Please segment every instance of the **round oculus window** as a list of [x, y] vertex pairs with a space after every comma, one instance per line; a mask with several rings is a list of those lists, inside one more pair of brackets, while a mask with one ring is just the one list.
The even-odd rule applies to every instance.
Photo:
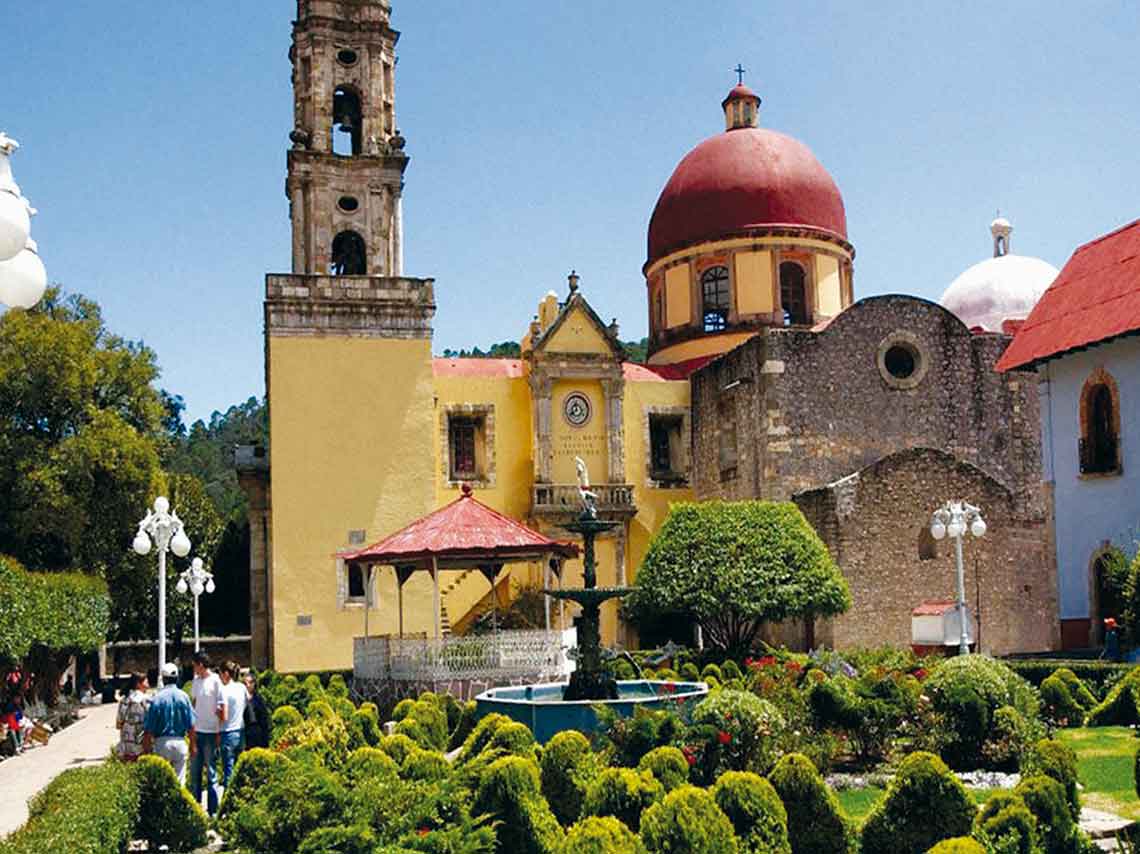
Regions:
[[337, 207], [342, 211], [346, 213], [355, 213], [359, 208], [359, 201], [356, 197], [346, 195], [339, 198], [337, 202]]
[[337, 52], [336, 56], [339, 63], [345, 66], [350, 66], [355, 65], [358, 60], [358, 55], [355, 50], [348, 48], [342, 48]]
[[899, 344], [895, 344], [888, 348], [884, 356], [884, 367], [891, 376], [898, 380], [906, 380], [913, 376], [917, 367], [917, 355], [914, 350], [907, 346]]
[[878, 368], [883, 379], [890, 387], [898, 389], [910, 389], [919, 385], [925, 376], [929, 365], [923, 349], [917, 336], [906, 331], [897, 331], [889, 336], [880, 343], [877, 356]]
[[583, 427], [589, 422], [592, 412], [591, 402], [587, 396], [579, 392], [571, 392], [565, 399], [563, 403], [563, 417], [568, 424], [574, 427]]

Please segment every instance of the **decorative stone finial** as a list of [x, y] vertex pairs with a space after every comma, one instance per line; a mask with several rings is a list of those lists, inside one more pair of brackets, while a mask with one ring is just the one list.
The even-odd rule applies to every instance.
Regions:
[[579, 285], [580, 277], [576, 272], [576, 270], [572, 270], [568, 277], [569, 288], [571, 295], [577, 292]]
[[0, 131], [0, 154], [10, 155], [16, 151], [20, 146], [18, 142], [10, 137], [4, 132]]

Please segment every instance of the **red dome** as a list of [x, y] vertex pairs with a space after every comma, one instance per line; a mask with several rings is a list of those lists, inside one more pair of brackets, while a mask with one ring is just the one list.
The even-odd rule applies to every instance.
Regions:
[[834, 180], [804, 144], [784, 134], [762, 128], [738, 128], [704, 140], [681, 161], [660, 196], [650, 222], [648, 240], [648, 263], [692, 243], [725, 238], [750, 229], [778, 226], [809, 227], [846, 239], [846, 217], [842, 198]]

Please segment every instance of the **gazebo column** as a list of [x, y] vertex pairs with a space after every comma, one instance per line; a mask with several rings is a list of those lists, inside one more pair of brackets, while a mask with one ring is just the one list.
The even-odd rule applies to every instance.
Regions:
[[[544, 590], [549, 590], [551, 586], [552, 576], [552, 565], [553, 561], [550, 556], [545, 556], [542, 563], [543, 569], [543, 586]], [[551, 617], [550, 596], [544, 593], [544, 612], [545, 630], [549, 633], [551, 626]]]
[[435, 636], [437, 640], [442, 638], [441, 623], [441, 599], [439, 577], [438, 559], [433, 556], [432, 563], [433, 591], [433, 603]]
[[396, 567], [397, 587], [398, 611], [398, 634], [400, 639], [404, 639], [404, 620], [403, 587], [415, 569], [411, 567]]

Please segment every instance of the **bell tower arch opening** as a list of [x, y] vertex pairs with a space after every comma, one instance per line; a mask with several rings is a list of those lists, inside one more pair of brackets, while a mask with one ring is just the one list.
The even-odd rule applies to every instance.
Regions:
[[361, 95], [352, 86], [340, 86], [334, 91], [333, 104], [332, 149], [334, 153], [343, 156], [356, 156], [362, 154], [363, 114]]
[[367, 253], [364, 239], [356, 231], [343, 231], [336, 235], [332, 244], [332, 258], [329, 271], [332, 276], [360, 276], [367, 275]]

